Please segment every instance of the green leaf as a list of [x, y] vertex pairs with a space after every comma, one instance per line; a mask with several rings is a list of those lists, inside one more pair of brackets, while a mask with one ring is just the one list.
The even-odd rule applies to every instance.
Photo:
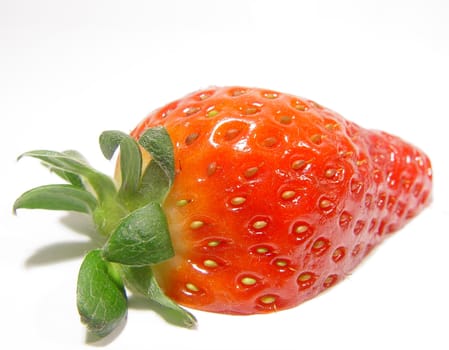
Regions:
[[106, 175], [99, 172], [92, 168], [84, 161], [78, 157], [79, 154], [63, 152], [59, 152], [44, 150], [34, 150], [36, 151], [27, 152], [21, 155], [19, 159], [26, 156], [29, 157], [33, 157], [41, 160], [49, 167], [59, 170], [59, 174], [68, 173], [84, 177], [90, 184], [96, 193], [100, 202], [107, 199], [114, 197], [116, 193], [115, 185], [111, 179]]
[[85, 257], [79, 272], [77, 286], [77, 305], [81, 320], [87, 327], [89, 331], [101, 337], [106, 336], [118, 326], [127, 313], [127, 300], [124, 287], [118, 275], [114, 270], [113, 265], [107, 262], [102, 259], [100, 250], [91, 250]]
[[[81, 188], [85, 188], [84, 183], [81, 177], [75, 174], [67, 172], [64, 171], [54, 167], [44, 162], [42, 164], [47, 167], [50, 171], [54, 173], [66, 181], [77, 187]], [[89, 164], [88, 163], [84, 157], [78, 152], [74, 150], [69, 150], [61, 152], [75, 158], [85, 163], [85, 164]]]
[[79, 188], [84, 188], [84, 184], [80, 176], [76, 175], [72, 173], [66, 172], [56, 168], [48, 166], [49, 170], [57, 175], [64, 180]]
[[165, 174], [165, 173], [158, 163], [153, 160], [151, 160], [144, 173], [142, 177], [141, 184], [139, 191], [142, 197], [142, 203], [154, 202], [163, 203], [165, 197], [169, 190], [170, 185], [169, 180]]
[[90, 193], [73, 185], [56, 184], [52, 185], [41, 186], [30, 190], [22, 194], [15, 202], [13, 207], [14, 213], [18, 208], [37, 209], [62, 210], [75, 211], [85, 213], [90, 213], [97, 207], [97, 199]]
[[133, 211], [120, 222], [115, 230], [111, 235], [103, 250], [103, 255], [107, 260], [120, 263], [126, 265], [140, 266], [158, 263], [172, 257], [174, 253], [169, 234], [167, 221], [164, 213], [159, 203], [150, 203], [145, 206]]
[[[67, 172], [65, 172], [61, 170], [53, 168], [49, 169], [59, 176], [63, 179], [76, 186], [81, 188], [85, 188], [84, 183], [81, 177], [75, 174]], [[74, 150], [67, 150], [62, 152], [63, 153], [73, 158], [75, 158], [84, 163], [88, 166], [88, 163], [84, 156], [79, 153], [78, 151]]]
[[170, 187], [174, 180], [175, 174], [173, 145], [169, 135], [164, 127], [155, 127], [154, 128], [148, 129], [141, 135], [139, 142], [145, 150], [146, 150], [151, 154], [152, 158], [160, 167], [164, 172], [169, 181]]
[[120, 168], [122, 180], [120, 191], [120, 194], [127, 195], [136, 193], [139, 187], [142, 167], [142, 158], [139, 146], [138, 146], [137, 142], [128, 135], [120, 131], [105, 131], [100, 136], [100, 147], [105, 157], [110, 160], [118, 147], [120, 146]]
[[142, 295], [152, 301], [157, 303], [168, 310], [175, 319], [176, 323], [188, 328], [192, 328], [196, 326], [197, 322], [196, 318], [190, 313], [181, 307], [165, 295], [158, 284], [150, 267], [137, 267], [123, 266], [122, 269], [123, 274], [122, 275], [126, 285], [131, 291]]

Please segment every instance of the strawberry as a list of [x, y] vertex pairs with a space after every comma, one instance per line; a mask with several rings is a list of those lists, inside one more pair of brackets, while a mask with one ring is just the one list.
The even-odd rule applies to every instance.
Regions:
[[[105, 132], [100, 139], [103, 152], [110, 159], [119, 146], [120, 154], [117, 190], [108, 177], [93, 170], [78, 153], [50, 153], [48, 150], [24, 154], [40, 159], [71, 185], [51, 185], [29, 191], [16, 200], [15, 208], [67, 209], [91, 213], [99, 231], [109, 238], [103, 248], [89, 253], [81, 268], [78, 287], [83, 300], [79, 304], [90, 304], [82, 291], [91, 287], [83, 276], [91, 271], [90, 264], [101, 266], [102, 275], [89, 280], [100, 279], [117, 290], [114, 297], [127, 294], [125, 288], [139, 292], [178, 313], [185, 324], [194, 325], [194, 317], [174, 303], [197, 309], [230, 314], [249, 314], [277, 311], [298, 305], [333, 286], [350, 273], [375, 246], [399, 229], [429, 203], [432, 189], [431, 162], [422, 151], [396, 137], [381, 131], [365, 130], [334, 112], [310, 100], [269, 90], [241, 87], [210, 88], [201, 90], [154, 111], [132, 131], [131, 137], [119, 132]], [[112, 315], [105, 331], [100, 320], [92, 321], [89, 307], [79, 307], [82, 318], [92, 330], [100, 322], [99, 334], [108, 333], [123, 315]]]
[[237, 314], [249, 314], [290, 308], [314, 296], [339, 282], [380, 242], [402, 226], [428, 203], [431, 186], [430, 162], [424, 153], [401, 140], [383, 132], [365, 130], [334, 112], [312, 101], [273, 91], [233, 87], [211, 89], [197, 92], [155, 111], [139, 124], [132, 134], [137, 140], [146, 128], [161, 125], [167, 129], [175, 146], [176, 180], [164, 204], [176, 255], [155, 268], [159, 282], [169, 296], [183, 305], [209, 311]]

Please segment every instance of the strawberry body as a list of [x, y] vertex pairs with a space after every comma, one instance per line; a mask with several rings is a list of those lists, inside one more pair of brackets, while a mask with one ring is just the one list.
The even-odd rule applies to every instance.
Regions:
[[173, 141], [176, 172], [174, 184], [164, 203], [175, 254], [174, 258], [153, 267], [159, 283], [167, 295], [181, 304], [202, 310], [235, 314], [248, 314], [274, 311], [292, 307], [331, 287], [344, 278], [370, 251], [390, 234], [400, 228], [429, 202], [432, 180], [430, 161], [423, 152], [398, 138], [383, 132], [363, 129], [334, 112], [310, 100], [272, 91], [238, 87], [225, 87], [199, 91], [153, 112], [138, 125], [131, 135], [137, 140], [146, 129], [156, 126], [164, 126]]

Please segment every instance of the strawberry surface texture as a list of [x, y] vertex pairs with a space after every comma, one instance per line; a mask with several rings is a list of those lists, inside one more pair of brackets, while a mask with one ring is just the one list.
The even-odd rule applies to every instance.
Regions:
[[[137, 140], [147, 129], [160, 126], [167, 130], [174, 147], [175, 178], [171, 188], [162, 204], [167, 220], [175, 256], [154, 265], [152, 269], [163, 291], [176, 302], [189, 307], [208, 311], [233, 314], [265, 313], [293, 307], [332, 287], [350, 273], [373, 248], [419, 213], [431, 201], [432, 175], [430, 160], [422, 151], [397, 137], [381, 131], [367, 130], [345, 119], [335, 112], [311, 100], [270, 90], [241, 87], [214, 87], [193, 93], [153, 112], [132, 131], [131, 136]], [[143, 165], [149, 164], [150, 156], [143, 150]]]

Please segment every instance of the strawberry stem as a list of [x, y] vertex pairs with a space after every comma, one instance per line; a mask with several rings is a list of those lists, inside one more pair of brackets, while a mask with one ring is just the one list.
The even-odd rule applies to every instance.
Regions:
[[[59, 152], [40, 150], [25, 153], [18, 158], [31, 157], [41, 160], [43, 164], [60, 177], [70, 183], [43, 186], [27, 191], [16, 200], [13, 207], [14, 213], [19, 208], [37, 209], [68, 210], [91, 214], [97, 231], [108, 238], [103, 248], [90, 251], [85, 257], [78, 276], [77, 303], [81, 319], [87, 326], [88, 330], [101, 337], [110, 333], [126, 315], [126, 292], [123, 286], [122, 278], [128, 289], [140, 294], [162, 306], [163, 310], [175, 313], [183, 326], [191, 328], [197, 323], [194, 317], [166, 296], [160, 288], [153, 274], [151, 266], [174, 256], [166, 217], [162, 209], [162, 205], [174, 180], [175, 176], [173, 146], [169, 136], [164, 128], [158, 127], [146, 131], [137, 142], [128, 135], [119, 131], [104, 131], [100, 137], [100, 147], [105, 157], [110, 160], [120, 147], [120, 165], [121, 183], [118, 189], [110, 177], [92, 168], [80, 154], [75, 151]], [[142, 170], [142, 153], [144, 149], [152, 158], [146, 168]]]

